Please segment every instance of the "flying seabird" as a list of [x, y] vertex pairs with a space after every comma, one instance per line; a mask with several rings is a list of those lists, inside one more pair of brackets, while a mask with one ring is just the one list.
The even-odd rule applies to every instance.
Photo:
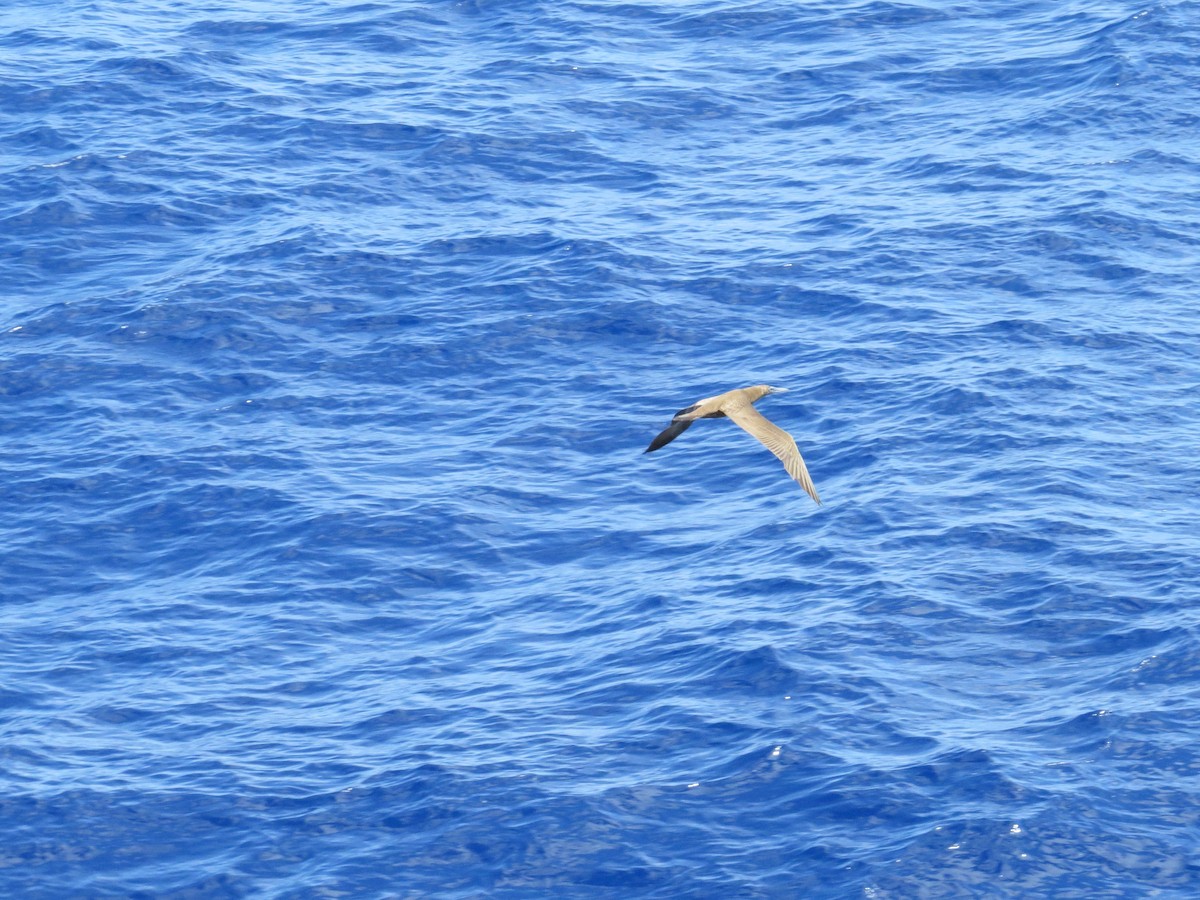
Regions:
[[821, 501], [796, 444], [791, 435], [768, 420], [755, 409], [753, 404], [768, 394], [786, 392], [787, 389], [763, 385], [758, 385], [733, 390], [698, 402], [676, 413], [671, 422], [650, 444], [645, 453], [660, 449], [680, 435], [697, 419], [727, 417], [767, 447], [783, 464], [789, 475], [798, 482], [817, 504]]

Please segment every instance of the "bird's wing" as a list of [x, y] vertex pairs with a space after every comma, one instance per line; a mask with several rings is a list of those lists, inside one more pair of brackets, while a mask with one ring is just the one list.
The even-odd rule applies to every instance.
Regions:
[[694, 419], [681, 419], [675, 418], [671, 424], [658, 435], [653, 440], [645, 452], [648, 453], [656, 450], [669, 443], [685, 431], [692, 423]]
[[768, 448], [783, 464], [789, 475], [798, 482], [809, 495], [820, 505], [821, 501], [801, 455], [794, 440], [789, 433], [775, 425], [763, 416], [750, 403], [730, 405], [723, 410], [730, 419]]

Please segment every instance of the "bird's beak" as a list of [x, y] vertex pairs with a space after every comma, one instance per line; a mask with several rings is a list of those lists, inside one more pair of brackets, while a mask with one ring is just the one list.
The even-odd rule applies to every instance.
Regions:
[[773, 387], [769, 393], [784, 393], [790, 390], [786, 388]]

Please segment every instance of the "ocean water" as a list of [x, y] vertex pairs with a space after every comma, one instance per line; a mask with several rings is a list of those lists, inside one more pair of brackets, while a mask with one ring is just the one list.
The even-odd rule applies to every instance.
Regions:
[[[21, 3], [0, 1], [0, 540], [0, 895], [17, 898], [399, 898], [1190, 897], [1200, 887], [1200, 2], [684, 1]], [[676, 411], [701, 397], [757, 382], [792, 388], [759, 408], [796, 437], [825, 503], [814, 505], [768, 453], [727, 421], [705, 421], [653, 456], [641, 452]]]

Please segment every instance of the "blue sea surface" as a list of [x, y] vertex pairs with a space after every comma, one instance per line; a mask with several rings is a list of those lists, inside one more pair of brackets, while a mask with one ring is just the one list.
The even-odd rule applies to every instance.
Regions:
[[[1200, 897], [1200, 1], [815, 0], [296, 2], [0, 2], [0, 896], [16, 898], [1101, 898]], [[814, 504], [766, 450], [728, 421], [703, 421], [654, 455], [641, 452], [679, 408], [757, 382], [791, 388], [758, 408], [797, 439], [824, 503]]]

